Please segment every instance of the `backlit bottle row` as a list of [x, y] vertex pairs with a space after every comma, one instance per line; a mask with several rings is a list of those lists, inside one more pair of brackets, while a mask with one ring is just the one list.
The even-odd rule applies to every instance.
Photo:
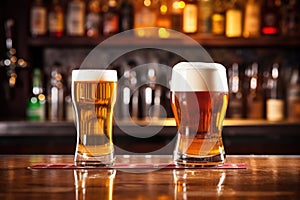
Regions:
[[[135, 1], [131, 0], [69, 0], [65, 1], [53, 0], [49, 3], [42, 0], [33, 0], [30, 12], [30, 31], [32, 36], [36, 36], [47, 35], [59, 37], [63, 35], [72, 36], [81, 36], [96, 37], [100, 35], [106, 36], [134, 28], [149, 27], [159, 27], [168, 28], [188, 34], [194, 34], [199, 33], [203, 34], [224, 35], [228, 37], [258, 37], [262, 35], [299, 35], [300, 27], [299, 1], [293, 0], [249, 0], [245, 1], [239, 0], [139, 0]], [[146, 37], [148, 33], [144, 33]]]
[[230, 92], [227, 116], [229, 118], [265, 119], [269, 121], [281, 121], [285, 120], [296, 121], [300, 120], [300, 69], [298, 64], [290, 67], [291, 70], [286, 70], [290, 68], [283, 67], [279, 62], [275, 62], [270, 65], [270, 67], [264, 68], [258, 62], [254, 62], [246, 66], [244, 66], [238, 63], [233, 63], [228, 69], [229, 92]]

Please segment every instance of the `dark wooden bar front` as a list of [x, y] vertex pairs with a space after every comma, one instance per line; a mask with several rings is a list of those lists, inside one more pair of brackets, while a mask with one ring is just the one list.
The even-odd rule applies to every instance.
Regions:
[[[266, 154], [287, 155], [300, 155], [300, 123], [290, 122], [273, 123], [262, 120], [253, 121], [245, 120], [226, 120], [223, 129], [223, 137], [225, 148], [227, 154], [238, 154], [242, 155], [257, 154], [262, 155]], [[75, 126], [73, 122], [36, 122], [18, 121], [6, 122], [0, 122], [0, 154], [66, 154], [73, 155], [75, 151], [76, 135]], [[166, 124], [164, 120], [149, 127], [150, 132], [152, 129], [159, 132], [150, 137], [146, 137], [144, 132], [136, 132], [135, 129], [126, 123], [114, 127], [113, 137], [117, 153], [123, 150], [128, 154], [131, 152], [136, 153], [161, 154], [165, 155], [172, 154], [177, 130], [174, 121], [169, 120]]]
[[[79, 170], [71, 169], [28, 169], [28, 167], [41, 163], [73, 163], [73, 156], [50, 156], [44, 155], [36, 156], [32, 155], [20, 156], [6, 156], [2, 155], [0, 158], [0, 198], [8, 200], [11, 199], [64, 199], [143, 199], [150, 200], [157, 199], [161, 200], [178, 199], [295, 199], [300, 199], [300, 156], [228, 156], [227, 162], [236, 163], [244, 163], [247, 165], [246, 169], [176, 169], [172, 168], [154, 169], [146, 171], [137, 169], [126, 170], [98, 169]], [[171, 156], [117, 156], [117, 163], [166, 163], [171, 162]]]

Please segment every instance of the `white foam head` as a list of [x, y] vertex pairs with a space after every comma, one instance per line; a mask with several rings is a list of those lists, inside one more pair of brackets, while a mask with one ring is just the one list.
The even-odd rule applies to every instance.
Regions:
[[192, 62], [180, 62], [173, 67], [172, 73], [172, 77], [170, 83], [171, 91], [209, 91], [228, 92], [228, 87], [226, 71], [225, 67], [223, 65], [216, 63]]
[[117, 71], [115, 70], [108, 70], [94, 69], [96, 70], [88, 69], [80, 69], [78, 70], [72, 70], [72, 82], [77, 81], [111, 81], [116, 82], [117, 80]]

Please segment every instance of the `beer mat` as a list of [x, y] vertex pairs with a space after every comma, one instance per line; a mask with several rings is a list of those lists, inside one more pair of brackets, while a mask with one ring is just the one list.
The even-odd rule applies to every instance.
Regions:
[[55, 163], [56, 164], [50, 163], [40, 163], [42, 164], [38, 164], [28, 167], [30, 169], [246, 169], [247, 165], [244, 163], [226, 163], [220, 166], [204, 167], [192, 167], [176, 166], [175, 164], [171, 163], [159, 163], [155, 164], [141, 163], [128, 164], [118, 163], [112, 166], [82, 166], [77, 166], [73, 164]]

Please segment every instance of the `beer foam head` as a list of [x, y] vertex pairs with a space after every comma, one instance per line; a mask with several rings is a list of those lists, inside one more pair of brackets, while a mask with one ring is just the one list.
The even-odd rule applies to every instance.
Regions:
[[115, 70], [96, 70], [98, 69], [92, 70], [84, 69], [80, 69], [78, 70], [72, 70], [72, 81], [101, 81], [117, 81], [117, 71]]
[[226, 71], [225, 67], [223, 65], [216, 63], [192, 62], [180, 62], [173, 67], [172, 73], [172, 77], [170, 83], [171, 91], [209, 91], [228, 92], [228, 87]]

